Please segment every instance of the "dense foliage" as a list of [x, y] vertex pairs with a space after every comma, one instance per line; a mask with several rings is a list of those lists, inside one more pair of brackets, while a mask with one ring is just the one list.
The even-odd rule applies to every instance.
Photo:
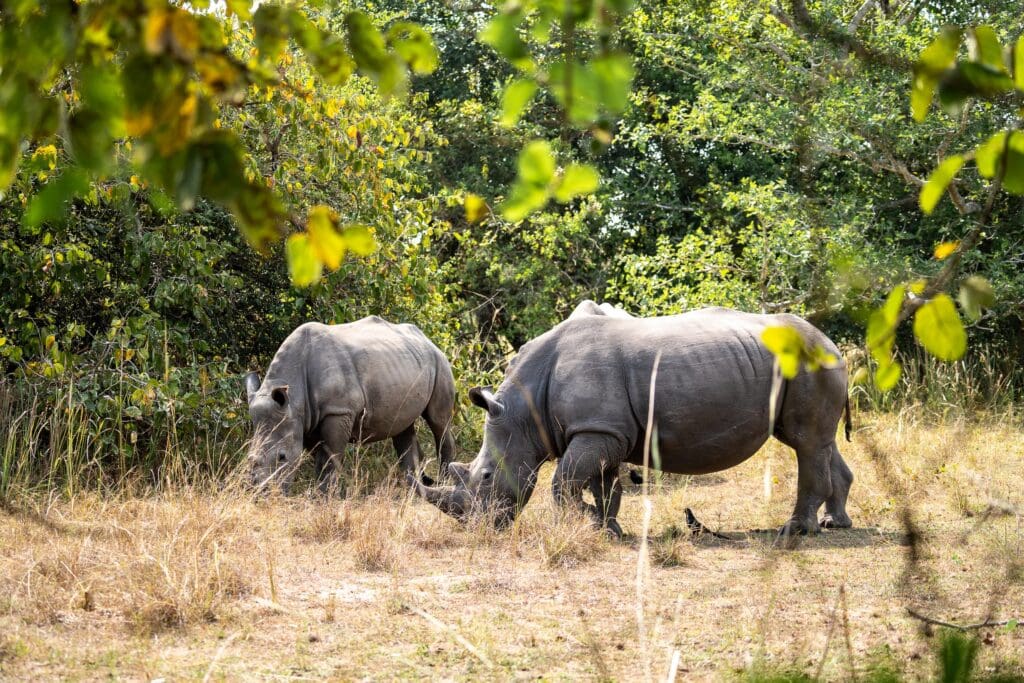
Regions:
[[[169, 440], [196, 440], [218, 430], [245, 436], [240, 374], [265, 366], [283, 337], [303, 320], [344, 321], [372, 313], [419, 324], [452, 358], [459, 381], [494, 380], [506, 354], [563, 318], [581, 298], [609, 299], [645, 316], [716, 304], [806, 314], [839, 340], [861, 344], [868, 319], [897, 285], [935, 276], [944, 267], [933, 250], [970, 232], [986, 202], [986, 173], [968, 159], [929, 216], [919, 211], [919, 192], [941, 157], [975, 147], [1009, 124], [1011, 95], [976, 100], [952, 114], [934, 111], [919, 124], [910, 117], [911, 66], [946, 24], [988, 24], [1005, 46], [1015, 41], [1019, 6], [1010, 1], [905, 3], [826, 0], [809, 4], [816, 26], [801, 25], [803, 5], [725, 0], [686, 2], [580, 3], [578, 22], [557, 14], [558, 3], [535, 2], [502, 14], [430, 0], [393, 0], [330, 8], [262, 5], [255, 16], [197, 12], [159, 3], [24, 3], [2, 11], [3, 101], [3, 151], [10, 182], [0, 200], [0, 344], [5, 404], [18, 411], [29, 401], [80, 406], [96, 425], [92, 457], [158, 472]], [[968, 326], [969, 337], [1004, 358], [1019, 358], [1024, 309], [1021, 198], [998, 194], [976, 247], [962, 254], [962, 275], [983, 274], [994, 290], [994, 303]], [[229, 155], [228, 172], [206, 153], [212, 145]], [[40, 38], [47, 26], [66, 25], [61, 38]], [[101, 8], [121, 14], [108, 26], [96, 15]], [[60, 49], [45, 69], [34, 55]], [[146, 79], [134, 84], [136, 62], [147, 64]]]

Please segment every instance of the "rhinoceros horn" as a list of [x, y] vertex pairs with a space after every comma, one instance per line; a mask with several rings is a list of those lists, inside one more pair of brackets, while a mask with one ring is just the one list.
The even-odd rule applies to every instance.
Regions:
[[445, 513], [461, 521], [465, 521], [472, 507], [473, 497], [463, 481], [458, 478], [456, 486], [428, 486], [408, 473], [405, 480], [419, 495]]

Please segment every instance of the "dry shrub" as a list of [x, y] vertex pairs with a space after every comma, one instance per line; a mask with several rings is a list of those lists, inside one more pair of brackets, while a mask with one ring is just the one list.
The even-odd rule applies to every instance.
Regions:
[[402, 556], [404, 524], [402, 510], [396, 508], [393, 498], [385, 491], [379, 491], [350, 507], [350, 532], [347, 546], [351, 556], [358, 567], [371, 571], [394, 571], [399, 566]]
[[591, 521], [575, 511], [558, 509], [552, 510], [548, 507], [546, 516], [524, 519], [520, 532], [522, 541], [538, 549], [543, 566], [550, 568], [573, 567], [587, 562], [597, 557], [607, 549], [609, 542], [609, 535], [604, 530], [596, 528]]
[[649, 542], [648, 549], [649, 557], [652, 564], [664, 567], [673, 567], [686, 566], [693, 551], [693, 546], [689, 539], [687, 534], [674, 525], [669, 527], [659, 536]]
[[305, 509], [299, 511], [299, 518], [292, 524], [292, 535], [303, 540], [316, 543], [328, 543], [349, 538], [352, 528], [351, 503], [347, 500], [340, 503], [332, 501], [315, 501]]

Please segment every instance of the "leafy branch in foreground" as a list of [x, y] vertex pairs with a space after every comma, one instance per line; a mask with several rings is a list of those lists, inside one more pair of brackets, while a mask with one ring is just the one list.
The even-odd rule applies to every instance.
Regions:
[[[8, 192], [22, 164], [44, 164], [46, 172], [24, 181], [18, 192], [29, 198], [22, 222], [26, 231], [38, 231], [43, 223], [60, 221], [72, 199], [82, 197], [115, 175], [133, 173], [150, 186], [157, 202], [190, 210], [200, 195], [229, 208], [249, 242], [261, 252], [304, 220], [291, 217], [277, 191], [259, 173], [248, 150], [234, 130], [220, 126], [224, 107], [241, 109], [285, 90], [299, 99], [312, 99], [315, 84], [297, 85], [284, 78], [282, 66], [293, 44], [325, 85], [341, 85], [357, 71], [374, 80], [384, 95], [403, 92], [409, 71], [428, 74], [437, 63], [432, 39], [416, 23], [396, 22], [385, 35], [360, 11], [345, 13], [343, 35], [329, 29], [328, 20], [298, 6], [263, 4], [251, 14], [249, 2], [228, 1], [225, 9], [214, 9], [207, 0], [198, 0], [185, 7], [162, 1], [31, 2], [23, 0], [5, 6], [0, 18], [0, 191]], [[311, 282], [324, 265], [335, 268], [342, 248], [365, 253], [365, 230], [344, 228], [326, 207], [315, 207], [305, 222], [316, 221], [313, 231], [303, 233], [310, 248], [291, 247], [292, 272]], [[70, 162], [60, 171], [49, 163], [56, 159], [58, 144]], [[247, 41], [228, 41], [233, 34], [249, 38], [253, 47], [238, 49]]]
[[[616, 23], [630, 8], [631, 0], [510, 0], [479, 34], [479, 38], [515, 67], [517, 75], [506, 84], [502, 93], [500, 122], [508, 128], [515, 125], [540, 92], [547, 92], [560, 108], [563, 132], [573, 129], [590, 131], [593, 150], [599, 150], [612, 142], [613, 120], [627, 107], [634, 72], [632, 57], [614, 47], [613, 34]], [[517, 180], [500, 208], [503, 218], [516, 222], [545, 206], [551, 197], [563, 202], [597, 190], [600, 178], [596, 168], [587, 164], [569, 164], [558, 173], [554, 151], [548, 142], [536, 140], [527, 144], [519, 156]], [[477, 221], [487, 213], [480, 210], [481, 198], [472, 195], [466, 202], [467, 217]]]
[[[946, 263], [933, 277], [896, 285], [883, 305], [869, 316], [865, 343], [876, 364], [874, 383], [885, 392], [897, 384], [903, 370], [894, 356], [895, 334], [900, 324], [913, 317], [913, 334], [929, 353], [945, 362], [960, 359], [967, 350], [967, 334], [954, 300], [946, 292], [960, 269], [964, 254], [978, 246], [990, 224], [995, 201], [1003, 188], [1012, 194], [1024, 195], [1024, 133], [1020, 132], [1020, 105], [1024, 100], [1024, 36], [1008, 49], [1004, 49], [994, 28], [980, 25], [967, 31], [948, 26], [925, 48], [912, 68], [913, 76], [910, 100], [912, 118], [923, 122], [936, 95], [943, 110], [952, 115], [965, 115], [971, 99], [985, 99], [1009, 109], [1005, 118], [1014, 122], [1006, 129], [996, 133], [969, 152], [948, 156], [934, 169], [919, 191], [919, 206], [926, 215], [930, 214], [947, 191], [959, 205], [963, 205], [952, 182], [968, 161], [974, 161], [980, 177], [990, 180], [984, 205], [974, 224], [961, 240], [937, 245], [934, 258]], [[865, 61], [900, 66], [900, 58], [869, 49], [851, 35], [826, 29], [810, 15], [802, 1], [792, 1], [793, 26], [845, 46]], [[972, 275], [960, 282], [958, 300], [965, 314], [974, 321], [980, 318], [983, 309], [994, 305], [993, 287], [982, 276]], [[788, 346], [779, 346], [777, 332], [768, 330], [764, 341], [781, 359], [794, 353]], [[793, 366], [793, 358], [786, 357], [787, 366]], [[966, 45], [966, 55], [964, 59], [960, 50]]]

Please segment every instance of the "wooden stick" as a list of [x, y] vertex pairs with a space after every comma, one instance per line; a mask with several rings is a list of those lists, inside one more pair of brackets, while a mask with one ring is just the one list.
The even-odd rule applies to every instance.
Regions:
[[922, 614], [908, 607], [907, 611], [909, 615], [926, 623], [934, 625], [956, 629], [964, 632], [992, 626], [1006, 626], [1013, 622], [1016, 628], [1021, 625], [1022, 620], [1018, 619], [1014, 619], [999, 621], [993, 621], [989, 619], [979, 623], [971, 624], [958, 624], [935, 619]]

